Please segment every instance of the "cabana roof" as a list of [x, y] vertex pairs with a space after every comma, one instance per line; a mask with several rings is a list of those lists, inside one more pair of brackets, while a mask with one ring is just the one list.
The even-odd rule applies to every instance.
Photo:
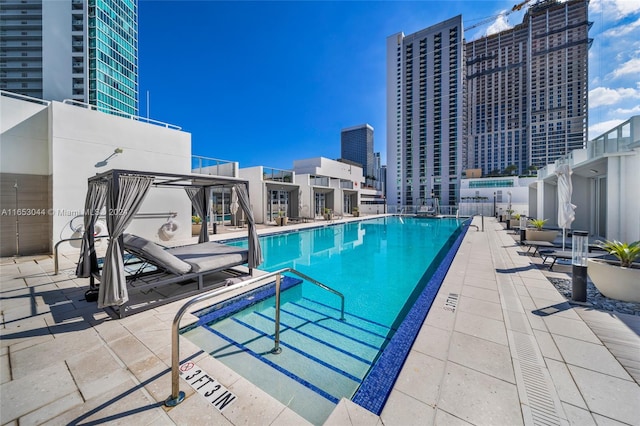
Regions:
[[99, 181], [106, 181], [116, 176], [126, 174], [141, 176], [149, 176], [155, 178], [151, 186], [160, 187], [166, 186], [189, 187], [208, 187], [225, 186], [229, 187], [235, 184], [244, 184], [248, 186], [248, 180], [232, 177], [213, 175], [207, 175], [191, 173], [192, 174], [182, 174], [131, 170], [119, 169], [112, 169], [89, 178], [88, 182]]

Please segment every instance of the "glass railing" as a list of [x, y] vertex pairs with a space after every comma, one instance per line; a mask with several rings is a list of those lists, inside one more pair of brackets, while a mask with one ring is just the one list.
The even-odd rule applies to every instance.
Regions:
[[[458, 205], [439, 205], [435, 206], [419, 205], [407, 205], [393, 206], [387, 206], [387, 213], [393, 214], [412, 215], [419, 215], [427, 213], [428, 214], [434, 213], [437, 215], [452, 216], [463, 215], [463, 213]], [[471, 215], [476, 214], [474, 211]], [[492, 215], [490, 213], [486, 215]]]
[[293, 183], [293, 171], [280, 169], [270, 168], [263, 168], [263, 181], [271, 181], [282, 182]]
[[330, 179], [329, 177], [319, 176], [311, 176], [310, 179], [310, 184], [313, 186], [322, 186], [329, 187], [330, 185]]
[[234, 177], [238, 177], [238, 163], [230, 161], [200, 156], [192, 156], [191, 169], [193, 173], [221, 176]]

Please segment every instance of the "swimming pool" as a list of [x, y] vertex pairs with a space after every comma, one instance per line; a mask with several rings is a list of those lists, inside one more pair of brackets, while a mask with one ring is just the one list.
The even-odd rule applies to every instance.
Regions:
[[[283, 294], [281, 317], [281, 338], [283, 353], [276, 355], [269, 352], [273, 345], [274, 304], [266, 289], [239, 298], [231, 303], [249, 305], [238, 312], [220, 317], [218, 307], [201, 311], [199, 325], [185, 330], [184, 335], [246, 378], [286, 404], [313, 423], [322, 423], [342, 396], [350, 399], [379, 414], [407, 352], [448, 268], [447, 257], [452, 258], [465, 228], [461, 219], [438, 219], [385, 217], [268, 236], [260, 238], [265, 260], [261, 268], [270, 271], [291, 267], [343, 293], [345, 297], [346, 321], [340, 321], [339, 302], [336, 296], [310, 284], [289, 279]], [[405, 324], [409, 314], [411, 324]], [[228, 243], [242, 245], [242, 241]]]

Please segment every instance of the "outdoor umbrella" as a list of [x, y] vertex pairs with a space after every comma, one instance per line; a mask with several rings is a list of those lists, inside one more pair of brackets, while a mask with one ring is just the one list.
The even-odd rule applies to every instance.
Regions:
[[235, 226], [239, 225], [238, 224], [238, 220], [236, 215], [239, 209], [238, 198], [235, 186], [231, 188], [232, 193], [231, 194], [230, 212], [233, 214], [234, 222]]
[[556, 169], [555, 174], [557, 175], [558, 183], [557, 187], [558, 199], [558, 226], [562, 228], [562, 249], [565, 250], [565, 229], [570, 227], [575, 218], [575, 210], [576, 206], [571, 203], [572, 191], [571, 173], [572, 175], [571, 167], [567, 164], [563, 164]]

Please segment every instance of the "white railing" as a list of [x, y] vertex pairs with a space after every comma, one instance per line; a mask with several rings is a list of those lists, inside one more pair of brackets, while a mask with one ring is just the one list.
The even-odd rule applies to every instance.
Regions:
[[81, 107], [91, 110], [101, 112], [126, 118], [133, 120], [168, 128], [169, 129], [179, 130], [183, 129], [179, 126], [143, 117], [134, 115], [109, 107], [100, 107], [87, 103], [71, 99], [64, 99], [62, 103], [66, 104]]
[[12, 92], [4, 91], [0, 91], [0, 95], [2, 96], [6, 96], [6, 97], [18, 99], [41, 104], [47, 106], [49, 106], [51, 102], [37, 98], [32, 97]]

